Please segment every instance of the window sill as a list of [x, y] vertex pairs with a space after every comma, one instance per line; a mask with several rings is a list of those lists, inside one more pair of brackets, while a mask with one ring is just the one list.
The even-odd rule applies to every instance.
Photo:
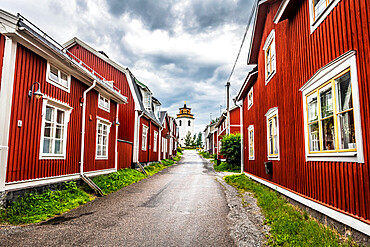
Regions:
[[61, 160], [62, 159], [66, 159], [65, 155], [46, 155], [44, 154], [39, 157], [40, 160], [55, 159]]
[[306, 157], [306, 161], [325, 161], [344, 162], [353, 162], [364, 163], [359, 161], [358, 154], [357, 152], [342, 152], [340, 153], [327, 153], [311, 154], [307, 154]]
[[62, 90], [67, 92], [70, 93], [70, 87], [66, 87], [60, 84], [60, 83], [48, 78], [47, 77], [46, 81], [51, 84], [57, 87]]
[[98, 108], [107, 112], [110, 113], [110, 108], [105, 108], [101, 106], [98, 105]]
[[268, 156], [268, 160], [279, 160], [279, 156], [278, 155], [276, 156]]
[[108, 157], [96, 157], [96, 160], [108, 160]]

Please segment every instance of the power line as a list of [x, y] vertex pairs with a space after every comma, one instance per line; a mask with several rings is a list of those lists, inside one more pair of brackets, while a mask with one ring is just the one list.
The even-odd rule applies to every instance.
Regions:
[[256, 7], [259, 0], [255, 0], [253, 7], [251, 11], [247, 26], [246, 27], [245, 33], [244, 33], [241, 45], [235, 61], [230, 74], [228, 79], [227, 82], [229, 82], [232, 75], [236, 66], [236, 64], [239, 58], [243, 45], [245, 41], [246, 36], [249, 29], [250, 25], [253, 15], [254, 12]]

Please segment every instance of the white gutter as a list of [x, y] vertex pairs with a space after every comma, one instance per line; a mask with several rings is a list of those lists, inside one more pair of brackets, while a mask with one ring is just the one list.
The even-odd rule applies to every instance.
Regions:
[[245, 172], [244, 171], [244, 144], [243, 133], [244, 135], [243, 130], [243, 108], [244, 102], [242, 101], [241, 105], [238, 105], [240, 109], [240, 125], [241, 141], [241, 165], [240, 163], [241, 167], [241, 173]]
[[85, 124], [86, 118], [86, 96], [88, 92], [96, 86], [96, 80], [94, 80], [92, 86], [91, 86], [86, 90], [84, 91], [83, 96], [83, 107], [82, 118], [82, 122], [81, 141], [81, 149], [80, 174], [82, 175], [84, 174], [83, 170], [84, 166], [84, 142], [85, 132], [86, 122]]
[[119, 105], [117, 102], [116, 116], [115, 123], [116, 130], [115, 134], [116, 138], [115, 143], [115, 169], [117, 172], [118, 168], [118, 127], [117, 123], [118, 119]]
[[[138, 163], [139, 161], [139, 150], [140, 142], [139, 144], [140, 138], [139, 139], [140, 129], [140, 120], [144, 113], [143, 111], [136, 119], [137, 119], [136, 128], [136, 135], [134, 137], [136, 136], [136, 140], [134, 140], [136, 144], [136, 147], [134, 147], [134, 154], [136, 154], [136, 155], [133, 160], [134, 163]], [[137, 116], [138, 115], [138, 111], [135, 111], [135, 115]]]

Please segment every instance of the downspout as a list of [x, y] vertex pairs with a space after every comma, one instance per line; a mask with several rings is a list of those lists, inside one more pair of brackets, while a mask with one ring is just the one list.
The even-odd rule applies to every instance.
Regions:
[[85, 134], [86, 122], [85, 124], [86, 118], [86, 96], [88, 92], [96, 86], [96, 80], [94, 80], [92, 86], [91, 86], [86, 90], [84, 91], [83, 96], [83, 107], [82, 118], [82, 122], [81, 141], [81, 149], [80, 168], [80, 174], [81, 176], [84, 175], [84, 147], [85, 139], [84, 141]]
[[117, 172], [118, 168], [118, 127], [117, 123], [118, 119], [119, 105], [117, 102], [116, 117], [115, 123], [116, 130], [115, 137], [116, 135], [115, 146], [115, 169]]
[[137, 122], [137, 144], [136, 149], [137, 147], [136, 152], [136, 160], [133, 162], [139, 163], [139, 152], [140, 146], [139, 148], [140, 142], [140, 137], [139, 139], [140, 129], [140, 120], [144, 113], [143, 111], [138, 117]]
[[158, 161], [162, 160], [160, 159], [161, 155], [162, 140], [161, 131], [162, 133], [163, 127], [163, 126], [159, 128], [159, 139], [158, 143], [159, 142], [158, 157]]
[[150, 161], [151, 145], [150, 147], [151, 139], [150, 141], [151, 137], [151, 125], [152, 121], [150, 119], [149, 123], [149, 127], [147, 137], [149, 136], [149, 138], [147, 138], [147, 148], [148, 146], [147, 150], [148, 152], [147, 159], [149, 163]]
[[243, 117], [243, 106], [244, 104], [243, 99], [241, 105], [239, 105], [240, 111], [240, 125], [241, 141], [241, 172], [242, 174], [244, 171], [244, 140], [243, 135], [244, 137]]

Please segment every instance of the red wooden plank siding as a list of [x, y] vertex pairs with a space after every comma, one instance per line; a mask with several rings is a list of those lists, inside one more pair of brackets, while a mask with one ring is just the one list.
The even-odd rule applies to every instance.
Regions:
[[118, 169], [130, 168], [132, 163], [132, 152], [133, 144], [122, 142], [118, 142]]
[[[276, 25], [272, 22], [281, 1], [274, 1], [270, 4], [259, 50], [258, 65], [258, 77], [253, 86], [254, 98], [254, 104], [251, 109], [247, 109], [247, 98], [244, 98], [244, 105], [243, 112], [245, 153], [244, 162], [245, 171], [280, 185], [323, 204], [356, 217], [366, 222], [370, 222], [369, 148], [370, 130], [369, 115], [370, 98], [369, 100], [370, 86], [368, 79], [370, 75], [370, 57], [369, 24], [366, 20], [370, 19], [369, 5], [363, 0], [342, 0], [338, 4], [319, 27], [311, 34], [310, 27], [308, 0], [298, 4], [295, 11], [288, 20], [284, 20]], [[302, 95], [299, 90], [313, 74], [325, 65], [349, 50], [356, 50], [356, 55], [360, 96], [360, 106], [365, 160], [364, 164], [349, 162], [305, 162], [303, 106], [302, 101]], [[265, 174], [263, 162], [267, 160], [267, 144], [266, 121], [264, 114], [272, 107], [278, 107], [279, 121], [280, 161], [273, 161], [273, 176]], [[269, 83], [265, 85], [264, 57], [262, 48], [267, 37], [272, 29], [275, 29], [276, 51], [276, 74]], [[255, 160], [248, 160], [248, 125], [254, 125], [255, 137]]]
[[[11, 116], [9, 140], [9, 151], [7, 171], [7, 182], [17, 181], [75, 173], [77, 173], [79, 168], [79, 159], [81, 123], [81, 109], [79, 100], [83, 92], [87, 87], [72, 77], [70, 94], [46, 82], [46, 60], [37, 55], [26, 48], [18, 44], [14, 79], [13, 100], [12, 102], [13, 108]], [[28, 92], [35, 81], [41, 82], [41, 91], [48, 96], [59, 100], [68, 104], [73, 108], [68, 126], [67, 147], [67, 154], [65, 160], [39, 160], [42, 104], [42, 99], [38, 100], [28, 97]], [[17, 124], [18, 120], [22, 120], [22, 127], [18, 129]]]
[[85, 63], [92, 68], [106, 79], [110, 81], [114, 81], [114, 86], [120, 89], [122, 95], [128, 97], [128, 103], [123, 105], [119, 105], [119, 117], [120, 125], [118, 128], [118, 139], [133, 142], [134, 140], [134, 131], [135, 107], [133, 97], [130, 90], [125, 74], [87, 50], [83, 47], [77, 44], [70, 48], [69, 47], [69, 51]]
[[144, 116], [140, 118], [139, 133], [139, 146], [138, 144], [139, 152], [139, 162], [141, 163], [145, 163], [149, 161], [148, 157], [149, 147], [149, 137], [150, 129], [149, 129], [148, 130], [147, 139], [146, 150], [142, 150], [142, 137], [143, 125], [147, 126], [149, 128], [149, 127], [150, 120], [145, 118]]

